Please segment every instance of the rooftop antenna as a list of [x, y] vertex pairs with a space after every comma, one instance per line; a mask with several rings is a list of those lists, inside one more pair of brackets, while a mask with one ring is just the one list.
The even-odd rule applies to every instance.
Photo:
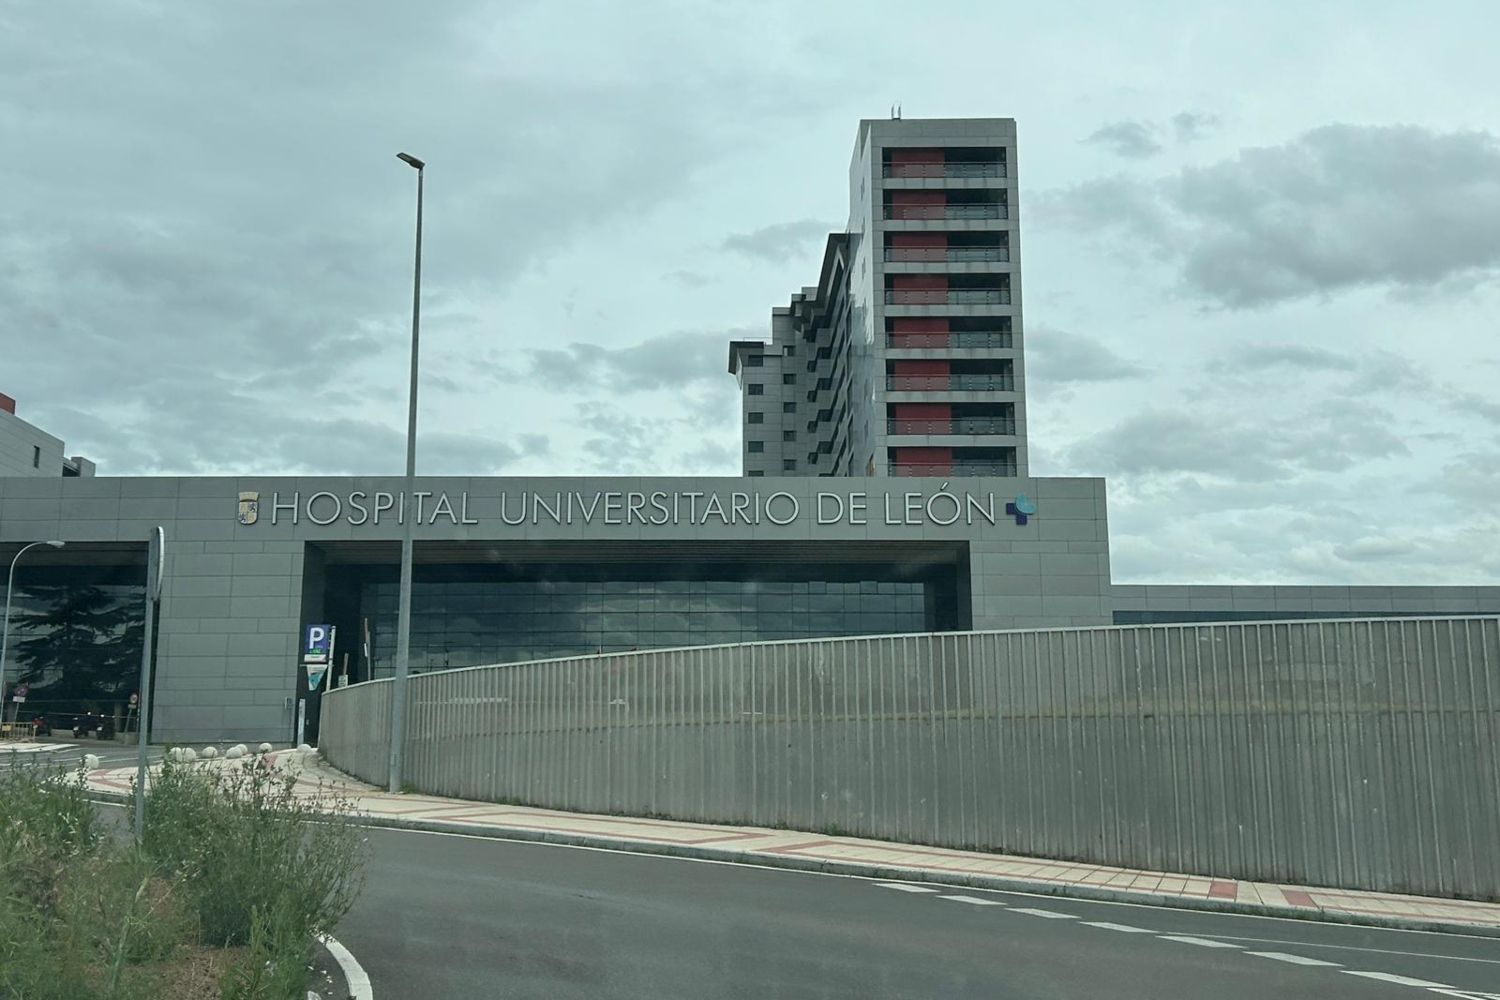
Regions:
[[897, 103], [891, 106], [891, 120], [901, 120], [901, 105]]

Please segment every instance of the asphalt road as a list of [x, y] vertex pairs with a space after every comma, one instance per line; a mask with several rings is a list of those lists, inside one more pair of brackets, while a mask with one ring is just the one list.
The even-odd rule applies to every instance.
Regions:
[[370, 973], [377, 998], [590, 998], [1084, 998], [1394, 998], [1500, 995], [1500, 939], [1404, 932], [907, 884], [903, 889], [871, 880], [483, 839], [371, 830], [372, 860], [368, 888], [336, 934]]

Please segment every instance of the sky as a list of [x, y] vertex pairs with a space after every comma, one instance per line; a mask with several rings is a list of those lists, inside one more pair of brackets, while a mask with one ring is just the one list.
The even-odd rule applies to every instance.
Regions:
[[1492, 47], [1500, 14], [1483, 2], [1109, 2], [614, 3], [74, 0], [66, 4], [0, 0], [0, 390], [18, 399], [18, 412], [112, 475], [396, 474], [403, 470], [415, 176], [394, 154], [405, 149], [427, 160], [418, 471], [434, 475], [738, 474], [738, 389], [726, 369], [728, 339], [769, 336], [769, 310], [815, 278], [826, 233], [846, 223], [848, 157], [863, 117], [1015, 117], [1032, 474], [1107, 477], [1114, 580], [1124, 583], [1500, 584], [1500, 86]]

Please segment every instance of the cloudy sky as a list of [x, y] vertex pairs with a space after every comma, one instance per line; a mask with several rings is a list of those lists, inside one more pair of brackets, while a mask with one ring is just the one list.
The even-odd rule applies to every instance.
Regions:
[[397, 473], [402, 469], [414, 174], [393, 157], [404, 148], [429, 161], [419, 471], [436, 474], [737, 473], [737, 390], [724, 368], [729, 337], [764, 335], [770, 308], [815, 277], [824, 232], [845, 222], [847, 165], [857, 123], [901, 102], [906, 117], [1012, 116], [1018, 121], [1033, 472], [1108, 476], [1117, 582], [1500, 583], [1500, 96], [1492, 44], [1500, 20], [1487, 2], [1120, 3], [669, 3], [112, 0], [0, 0], [0, 392], [108, 474]]

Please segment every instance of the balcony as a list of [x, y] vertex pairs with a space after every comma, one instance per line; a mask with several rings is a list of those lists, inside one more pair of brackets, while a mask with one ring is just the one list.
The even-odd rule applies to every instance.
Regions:
[[915, 333], [887, 333], [886, 347], [898, 349], [1013, 349], [1013, 333], [1009, 331], [982, 332], [978, 331]]
[[1014, 418], [998, 417], [960, 417], [956, 418], [922, 419], [898, 418], [888, 419], [887, 424], [888, 433], [892, 435], [1013, 435], [1017, 432]]
[[892, 475], [899, 477], [941, 477], [956, 476], [960, 477], [981, 476], [1015, 477], [1018, 471], [1016, 464], [1003, 462], [969, 462], [926, 464], [891, 464], [889, 468]]
[[975, 263], [1006, 262], [1010, 260], [1008, 247], [987, 247], [956, 246], [952, 247], [885, 247], [884, 252], [884, 261], [894, 263]]
[[999, 178], [1007, 176], [1006, 164], [996, 161], [966, 162], [883, 164], [883, 178], [949, 178], [960, 179], [983, 178]]
[[921, 221], [926, 220], [995, 220], [1008, 218], [1008, 205], [999, 203], [958, 203], [941, 205], [884, 205], [884, 219], [891, 220]]
[[886, 289], [884, 302], [888, 305], [1006, 305], [1011, 303], [1011, 294], [1008, 288], [995, 289]]
[[886, 388], [891, 391], [1003, 391], [1010, 392], [1015, 391], [1014, 375], [1010, 374], [948, 374], [944, 375], [887, 375]]

